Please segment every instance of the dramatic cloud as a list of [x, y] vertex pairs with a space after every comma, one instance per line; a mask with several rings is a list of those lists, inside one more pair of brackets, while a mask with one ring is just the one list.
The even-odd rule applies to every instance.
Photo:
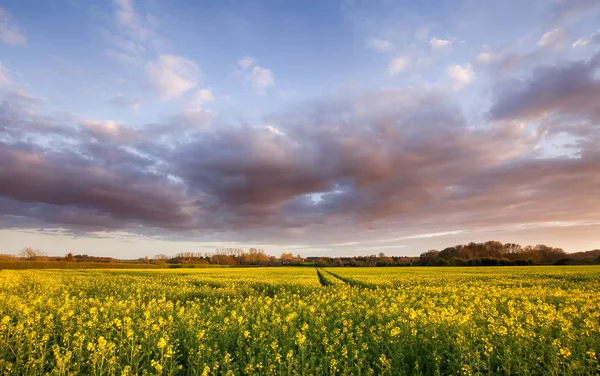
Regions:
[[[568, 52], [567, 47], [574, 44], [568, 40], [566, 32], [561, 28], [556, 28], [541, 35], [534, 48], [527, 51], [522, 48], [518, 43], [514, 43], [499, 47], [493, 52], [487, 45], [485, 52], [492, 53], [491, 58], [488, 64], [493, 71], [495, 75], [501, 75], [507, 78], [519, 76], [526, 73], [537, 66], [561, 61]], [[476, 59], [477, 63], [483, 63], [477, 59]]]
[[[208, 233], [225, 233], [237, 239], [309, 239], [304, 242], [352, 243], [341, 234], [403, 230], [407, 235], [389, 236], [390, 242], [450, 236], [482, 227], [499, 226], [507, 227], [544, 221], [566, 222], [597, 221], [600, 210], [600, 154], [597, 146], [600, 141], [600, 54], [586, 60], [542, 65], [511, 81], [493, 77], [491, 104], [479, 113], [464, 114], [460, 96], [430, 84], [334, 94], [272, 113], [251, 124], [226, 121], [215, 112], [202, 108], [215, 98], [210, 88], [196, 89], [200, 73], [195, 62], [173, 55], [163, 55], [146, 65], [147, 76], [161, 98], [184, 96], [185, 107], [152, 123], [130, 124], [114, 120], [82, 119], [79, 115], [46, 110], [44, 100], [18, 89], [7, 91], [0, 105], [0, 225], [7, 227], [61, 227], [73, 232], [115, 229], [183, 238]], [[254, 84], [255, 72], [259, 72], [257, 91], [274, 86], [274, 78], [249, 57], [237, 63], [241, 73]], [[446, 72], [456, 90], [475, 80], [471, 65], [450, 65]], [[546, 153], [544, 144], [562, 136], [569, 153]], [[410, 64], [408, 58], [400, 55], [388, 74], [398, 74]], [[130, 107], [134, 100], [119, 96], [110, 101], [115, 105]], [[388, 243], [366, 249], [399, 246]]]
[[394, 46], [390, 41], [378, 38], [371, 38], [365, 41], [365, 45], [367, 48], [380, 53], [388, 53], [393, 51], [394, 50]]
[[5, 9], [0, 8], [0, 41], [6, 44], [14, 45], [18, 45], [26, 43], [26, 38], [21, 33], [18, 27], [15, 22]]
[[157, 60], [151, 61], [146, 64], [146, 71], [150, 84], [155, 90], [158, 96], [163, 99], [169, 99], [177, 97], [189, 90], [197, 86], [200, 76], [200, 70], [197, 64], [193, 61], [180, 56], [166, 54], [162, 54]]
[[400, 73], [406, 69], [410, 64], [411, 61], [410, 57], [406, 56], [397, 56], [390, 62], [386, 71], [387, 74], [392, 76]]
[[490, 111], [491, 118], [496, 120], [511, 119], [521, 119], [538, 120], [545, 117], [558, 115], [581, 116], [598, 121], [600, 120], [600, 80], [596, 74], [600, 66], [600, 53], [587, 62], [582, 61], [553, 66], [545, 66], [535, 69], [529, 79], [511, 81], [498, 86], [497, 91], [497, 98], [494, 105]]
[[[28, 205], [21, 215], [35, 216], [40, 215], [39, 219], [66, 224], [77, 225], [79, 217], [86, 216], [109, 220], [113, 218], [129, 222], [142, 222], [147, 225], [159, 225], [163, 227], [177, 227], [189, 222], [189, 216], [176, 198], [182, 197], [182, 190], [165, 179], [139, 170], [128, 172], [126, 164], [121, 172], [117, 166], [110, 168], [95, 161], [88, 161], [76, 155], [62, 154], [50, 154], [30, 148], [21, 148], [0, 143], [0, 195]], [[101, 221], [95, 225], [103, 226], [107, 222]], [[36, 208], [32, 203], [40, 204]]]
[[475, 79], [475, 75], [470, 64], [463, 65], [452, 65], [447, 68], [447, 73], [452, 82], [452, 85], [455, 90], [458, 90], [469, 84]]

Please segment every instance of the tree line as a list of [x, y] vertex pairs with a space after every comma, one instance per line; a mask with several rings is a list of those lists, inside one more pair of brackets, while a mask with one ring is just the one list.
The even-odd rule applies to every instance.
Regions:
[[10, 255], [0, 255], [0, 268], [50, 267], [54, 268], [99, 267], [117, 268], [132, 267], [148, 268], [163, 267], [169, 268], [186, 267], [251, 266], [277, 266], [296, 265], [329, 267], [398, 266], [499, 266], [522, 265], [555, 265], [600, 264], [600, 249], [583, 252], [566, 253], [563, 249], [544, 245], [524, 246], [514, 243], [502, 243], [495, 240], [481, 243], [470, 243], [448, 247], [441, 250], [430, 250], [417, 257], [405, 256], [388, 256], [383, 253], [376, 255], [344, 257], [303, 257], [284, 252], [280, 257], [270, 256], [263, 249], [251, 248], [245, 250], [241, 248], [220, 248], [213, 252], [182, 252], [172, 256], [158, 254], [152, 258], [146, 257], [134, 260], [123, 260], [112, 258], [69, 253], [63, 257], [49, 256], [40, 250], [29, 247], [23, 249], [18, 256]]
[[567, 253], [562, 249], [545, 245], [524, 246], [514, 243], [503, 243], [496, 241], [489, 241], [482, 243], [471, 242], [465, 245], [458, 245], [445, 248], [441, 251], [433, 250], [422, 253], [419, 258], [418, 265], [437, 266], [453, 265], [458, 266], [476, 266], [513, 265], [541, 265], [592, 264], [600, 263], [600, 250], [593, 250], [585, 252]]

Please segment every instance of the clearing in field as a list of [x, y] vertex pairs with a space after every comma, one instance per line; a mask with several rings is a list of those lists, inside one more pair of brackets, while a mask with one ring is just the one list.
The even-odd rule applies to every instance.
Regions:
[[424, 268], [326, 268], [290, 267], [139, 271], [0, 271], [0, 373], [4, 375], [241, 375], [429, 375], [464, 374], [596, 375], [599, 371], [597, 355], [600, 350], [600, 267]]

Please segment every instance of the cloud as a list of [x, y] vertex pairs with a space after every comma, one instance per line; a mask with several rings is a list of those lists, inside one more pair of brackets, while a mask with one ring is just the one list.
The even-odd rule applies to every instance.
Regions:
[[108, 25], [107, 28], [101, 28], [100, 32], [107, 45], [106, 54], [108, 57], [127, 64], [142, 64], [147, 58], [149, 51], [156, 50], [160, 43], [161, 39], [158, 33], [155, 29], [156, 20], [150, 13], [143, 14], [136, 9], [134, 0], [114, 0], [114, 12], [113, 17], [114, 23]]
[[430, 39], [430, 45], [432, 50], [434, 51], [438, 51], [446, 49], [452, 46], [452, 42], [448, 40], [441, 39], [434, 37]]
[[554, 48], [558, 46], [564, 39], [564, 34], [562, 29], [555, 29], [548, 32], [544, 33], [540, 39], [537, 43], [538, 47], [550, 48]]
[[0, 7], [0, 41], [6, 44], [13, 45], [20, 45], [26, 43], [26, 39], [24, 35], [22, 35], [18, 27], [6, 10]]
[[459, 234], [465, 231], [463, 230], [453, 230], [451, 231], [447, 231], [431, 233], [424, 233], [404, 236], [391, 239], [385, 239], [379, 240], [376, 242], [395, 242], [401, 240], [421, 239], [425, 239], [437, 237], [442, 237]]
[[116, 121], [112, 120], [99, 121], [93, 120], [81, 120], [80, 125], [93, 136], [102, 139], [108, 139], [122, 142], [129, 141], [137, 137], [137, 132]]
[[370, 38], [365, 41], [365, 45], [367, 48], [380, 53], [388, 53], [393, 51], [394, 49], [394, 45], [389, 41], [384, 39], [376, 38]]
[[[408, 240], [453, 234], [456, 229], [474, 229], [534, 222], [543, 216], [548, 221], [598, 221], [600, 202], [596, 187], [600, 184], [600, 169], [598, 113], [597, 73], [599, 57], [535, 69], [520, 81], [507, 83], [495, 89], [488, 115], [475, 125], [468, 121], [455, 95], [425, 86], [343, 93], [302, 104], [268, 115], [257, 125], [226, 123], [201, 108], [187, 109], [155, 124], [144, 124], [134, 128], [116, 121], [87, 120], [37, 113], [16, 97], [6, 97], [0, 104], [0, 214], [2, 226], [61, 227], [77, 232], [83, 223], [89, 232], [117, 228], [127, 231], [185, 237], [219, 233], [238, 239], [299, 239], [320, 244], [346, 243], [349, 229], [386, 233], [402, 228]], [[565, 157], [542, 157], [536, 149], [545, 134], [564, 134], [575, 139], [575, 152]], [[452, 228], [441, 225], [432, 228], [431, 223], [452, 223]]]
[[[197, 131], [208, 128], [211, 124], [216, 114], [215, 112], [197, 107], [192, 108], [185, 108], [176, 116], [171, 119], [170, 124], [171, 131], [174, 130], [181, 130], [181, 132]], [[170, 134], [169, 129], [165, 129], [165, 134]]]
[[141, 62], [147, 50], [143, 45], [119, 35], [113, 34], [105, 29], [103, 33], [106, 43], [111, 47], [106, 50], [106, 56], [124, 63], [128, 63]]
[[271, 70], [257, 66], [252, 67], [252, 82], [254, 89], [258, 92], [263, 92], [268, 88], [275, 87], [275, 80], [273, 72]]
[[31, 210], [29, 215], [33, 214], [44, 220], [54, 223], [77, 225], [81, 223], [102, 227], [109, 226], [110, 221], [119, 220], [121, 225], [125, 222], [132, 221], [137, 222], [142, 221], [147, 225], [157, 225], [173, 227], [184, 224], [189, 219], [176, 200], [182, 197], [182, 192], [166, 180], [141, 171], [136, 171], [132, 174], [80, 158], [75, 155], [49, 155], [41, 150], [19, 148], [0, 143], [0, 181], [0, 195], [14, 201], [22, 203]]
[[10, 86], [11, 82], [8, 77], [8, 70], [0, 61], [0, 88], [6, 87]]
[[164, 54], [159, 56], [157, 60], [147, 62], [145, 70], [149, 80], [150, 84], [161, 99], [169, 99], [177, 97], [189, 90], [197, 86], [200, 76], [200, 70], [197, 64], [193, 61], [177, 55]]
[[[556, 28], [543, 34], [536, 44], [534, 49], [527, 51], [522, 51], [518, 44], [511, 44], [500, 47], [494, 52], [492, 61], [490, 62], [489, 67], [494, 75], [508, 77], [521, 75], [538, 65], [558, 61], [564, 58], [566, 52], [565, 49], [570, 43], [568, 43], [565, 32], [563, 28]], [[485, 52], [489, 52], [489, 46]]]
[[211, 89], [207, 88], [208, 89], [200, 89], [195, 92], [191, 97], [190, 101], [192, 105], [199, 107], [201, 107], [207, 104], [212, 102], [214, 100], [214, 96]]
[[590, 42], [590, 40], [586, 38], [581, 38], [573, 42], [572, 47], [580, 47], [588, 45]]
[[13, 108], [17, 109], [17, 108], [21, 111], [27, 111], [31, 113], [29, 117], [33, 117], [33, 114], [40, 109], [40, 105], [44, 104], [46, 102], [46, 98], [38, 97], [29, 92], [21, 87], [9, 86], [9, 89], [5, 93], [5, 99], [2, 103], [2, 107], [10, 112]]
[[239, 67], [244, 71], [246, 71], [251, 67], [255, 65], [255, 61], [252, 57], [248, 56], [246, 56], [241, 59], [238, 62]]
[[411, 61], [410, 57], [401, 55], [396, 57], [390, 62], [386, 71], [386, 74], [393, 76], [398, 74], [405, 70], [409, 66]]
[[600, 44], [600, 31], [599, 29], [596, 33], [587, 37], [581, 38], [572, 43], [572, 47], [583, 47], [589, 45], [590, 43], [595, 44]]
[[156, 37], [156, 34], [144, 17], [139, 14], [135, 8], [134, 0], [114, 0], [115, 8], [115, 12], [114, 16], [118, 26], [120, 26], [121, 30], [129, 36], [140, 42], [147, 41]]
[[476, 62], [482, 64], [486, 65], [491, 63], [494, 59], [494, 57], [491, 53], [487, 52], [480, 52], [476, 57]]
[[600, 3], [595, 0], [561, 0], [556, 2], [556, 4], [553, 10], [553, 20], [554, 24], [558, 24], [573, 23], [585, 15], [594, 16], [600, 9]]
[[238, 67], [242, 69], [233, 73], [243, 74], [246, 79], [251, 81], [254, 90], [259, 93], [263, 93], [267, 89], [276, 87], [275, 76], [272, 70], [261, 67], [257, 65], [255, 59], [249, 56], [246, 56], [237, 62]]
[[475, 75], [470, 64], [466, 63], [468, 64], [462, 65], [452, 65], [447, 68], [447, 73], [452, 82], [452, 85], [455, 90], [460, 90], [465, 86], [473, 82]]
[[131, 98], [121, 95], [119, 95], [110, 100], [110, 103], [116, 106], [120, 107], [124, 107], [130, 109], [133, 113], [138, 114], [143, 102], [141, 99], [135, 98]]
[[[466, 127], [447, 100], [434, 92], [415, 90], [398, 90], [354, 98], [333, 106], [330, 112], [320, 112], [319, 107], [327, 108], [333, 103], [323, 103], [314, 108], [301, 108], [298, 113], [284, 113], [270, 119], [285, 135], [248, 127], [223, 130], [197, 140], [188, 147], [178, 149], [176, 159], [182, 161], [178, 175], [212, 199], [207, 201], [229, 214], [233, 223], [272, 225], [273, 221], [298, 225], [319, 222], [322, 218], [339, 216], [359, 220], [373, 220], [409, 211], [434, 198], [429, 195], [438, 189], [440, 194], [450, 182], [426, 183], [426, 176], [450, 169], [456, 172], [462, 170], [464, 162], [475, 156], [469, 153], [485, 153], [477, 144], [491, 142], [484, 133], [475, 132], [465, 138]], [[435, 151], [436, 144], [422, 135], [441, 132], [439, 141], [448, 140], [448, 147]], [[321, 191], [321, 200], [317, 203], [307, 196]], [[424, 175], [410, 173], [425, 166], [430, 170]], [[499, 135], [493, 142], [504, 143]], [[342, 121], [341, 112], [351, 121]], [[420, 189], [428, 185], [428, 194]], [[442, 174], [450, 178], [451, 172]]]
[[273, 126], [269, 125], [265, 125], [264, 128], [270, 132], [276, 135], [284, 135], [286, 134], [280, 131], [280, 130]]
[[595, 76], [600, 67], [600, 53], [588, 61], [571, 62], [553, 66], [543, 66], [534, 70], [527, 80], [514, 80], [498, 86], [496, 90], [496, 100], [489, 113], [490, 117], [495, 120], [514, 119], [536, 120], [555, 115], [579, 115], [596, 121], [600, 121], [600, 102], [596, 99], [600, 98], [600, 80]]
[[136, 58], [124, 52], [112, 49], [107, 49], [106, 52], [106, 56], [110, 58], [118, 61], [122, 63], [132, 63], [136, 61]]

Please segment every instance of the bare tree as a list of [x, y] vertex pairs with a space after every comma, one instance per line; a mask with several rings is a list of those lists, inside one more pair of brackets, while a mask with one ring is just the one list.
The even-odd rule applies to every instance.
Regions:
[[27, 247], [23, 249], [22, 249], [19, 255], [24, 258], [28, 260], [35, 260], [41, 257], [45, 257], [46, 255], [45, 253], [38, 249], [34, 249], [31, 247]]
[[168, 260], [168, 256], [164, 254], [159, 254], [155, 255], [153, 262], [157, 264], [165, 264]]

